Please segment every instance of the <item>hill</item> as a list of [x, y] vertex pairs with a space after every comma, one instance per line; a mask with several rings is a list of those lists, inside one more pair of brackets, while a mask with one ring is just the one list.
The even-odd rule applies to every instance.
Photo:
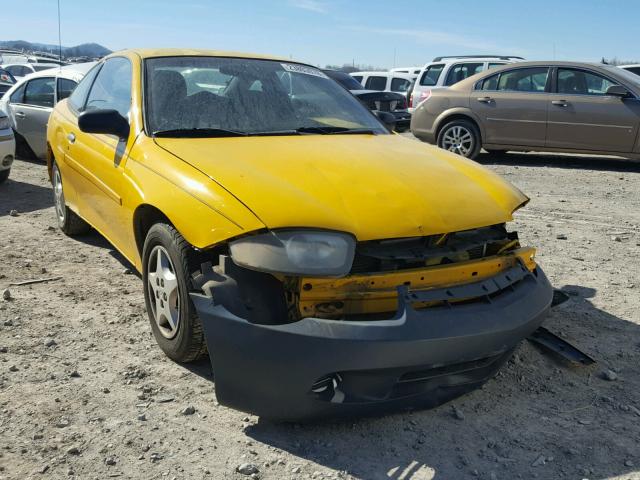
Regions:
[[[113, 52], [100, 44], [93, 43], [87, 43], [71, 47], [62, 46], [62, 53], [63, 57], [101, 57]], [[34, 43], [22, 40], [13, 40], [11, 41], [0, 41], [0, 48], [6, 48], [19, 50], [28, 52], [37, 51], [51, 52], [57, 54], [59, 46], [51, 44]]]

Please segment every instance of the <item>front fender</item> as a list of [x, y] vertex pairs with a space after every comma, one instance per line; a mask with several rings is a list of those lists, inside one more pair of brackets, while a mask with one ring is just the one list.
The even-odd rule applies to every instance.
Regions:
[[244, 205], [230, 193], [206, 176], [188, 164], [160, 148], [142, 134], [133, 147], [126, 164], [125, 181], [128, 185], [124, 188], [123, 206], [129, 218], [131, 227], [131, 239], [128, 257], [140, 262], [140, 257], [135, 240], [135, 211], [143, 205], [148, 205], [160, 211], [192, 246], [199, 249], [205, 249], [228, 239], [253, 231], [265, 228], [264, 224]]

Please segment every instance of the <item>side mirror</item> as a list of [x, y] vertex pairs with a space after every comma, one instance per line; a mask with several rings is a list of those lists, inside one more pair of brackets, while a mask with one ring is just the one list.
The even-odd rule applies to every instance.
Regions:
[[388, 112], [380, 111], [375, 111], [373, 112], [389, 131], [394, 131], [396, 123], [395, 116]]
[[125, 139], [129, 137], [130, 127], [128, 122], [118, 111], [111, 109], [96, 109], [86, 111], [80, 114], [78, 118], [78, 125], [81, 131], [87, 133], [114, 135], [121, 139]]
[[619, 97], [622, 98], [626, 98], [631, 96], [631, 94], [628, 89], [623, 86], [619, 85], [613, 85], [607, 88], [606, 95]]

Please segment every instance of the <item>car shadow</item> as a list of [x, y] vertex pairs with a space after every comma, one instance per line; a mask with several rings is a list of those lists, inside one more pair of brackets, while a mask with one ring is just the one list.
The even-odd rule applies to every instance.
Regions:
[[70, 237], [72, 240], [86, 244], [91, 246], [108, 250], [109, 255], [115, 259], [126, 269], [130, 271], [130, 273], [136, 276], [140, 279], [142, 278], [140, 274], [132, 264], [103, 236], [92, 228], [87, 234]]
[[[640, 382], [635, 368], [640, 354], [640, 326], [596, 307], [591, 301], [597, 291], [584, 286], [568, 285], [560, 289], [570, 298], [552, 309], [544, 326], [595, 358], [599, 363], [590, 367], [574, 367], [561, 363], [556, 356], [545, 353], [524, 341], [499, 374], [482, 388], [434, 409], [379, 417], [308, 424], [275, 423], [263, 419], [245, 428], [245, 433], [254, 440], [287, 452], [302, 459], [367, 480], [387, 479], [404, 480], [467, 478], [570, 478], [603, 479], [627, 474], [634, 471], [632, 462], [625, 467], [625, 459], [639, 457], [640, 423], [635, 413], [640, 412]], [[599, 374], [604, 368], [615, 368], [620, 378], [617, 382], [605, 381]], [[452, 404], [464, 412], [463, 418], [455, 416]]]
[[542, 166], [558, 168], [575, 169], [585, 169], [601, 171], [626, 172], [631, 172], [640, 173], [640, 161], [625, 159], [614, 157], [579, 155], [548, 153], [529, 153], [507, 152], [505, 153], [481, 153], [475, 159], [476, 162], [485, 165], [528, 166], [538, 167]]
[[53, 196], [52, 189], [48, 187], [44, 187], [30, 183], [14, 180], [10, 177], [4, 183], [0, 185], [0, 217], [8, 215], [13, 209], [19, 214], [33, 212], [53, 206]]

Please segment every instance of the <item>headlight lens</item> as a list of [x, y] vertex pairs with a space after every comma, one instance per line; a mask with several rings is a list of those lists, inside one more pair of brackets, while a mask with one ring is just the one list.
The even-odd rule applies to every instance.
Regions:
[[295, 230], [281, 230], [244, 238], [230, 243], [230, 248], [233, 261], [238, 265], [251, 269], [273, 273], [318, 276], [340, 277], [348, 274], [352, 266], [355, 249], [355, 240], [351, 235], [335, 232]]
[[10, 127], [9, 121], [8, 117], [0, 117], [0, 130], [9, 129]]

